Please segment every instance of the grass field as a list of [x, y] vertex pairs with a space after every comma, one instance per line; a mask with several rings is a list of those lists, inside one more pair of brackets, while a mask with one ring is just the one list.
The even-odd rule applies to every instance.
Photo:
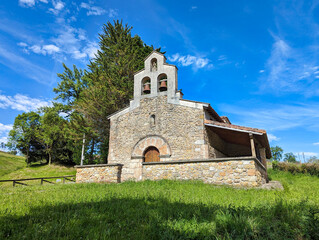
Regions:
[[[75, 175], [76, 171], [73, 167], [69, 167], [58, 165], [52, 164], [51, 166], [44, 164], [37, 163], [30, 166], [27, 166], [26, 162], [24, 157], [17, 156], [1, 152], [0, 151], [0, 180], [20, 179], [27, 178], [49, 177], [69, 175]], [[39, 181], [25, 181], [29, 185], [39, 184]], [[0, 188], [13, 185], [11, 183], [1, 183]]]
[[119, 184], [73, 184], [8, 188], [0, 189], [0, 239], [319, 239], [319, 178], [305, 175], [291, 175], [290, 173], [270, 171], [271, 179], [283, 182], [285, 191], [273, 191], [250, 189], [237, 189], [208, 185], [200, 182], [186, 181], [132, 182], [127, 182]]
[[17, 156], [0, 151], [0, 178], [5, 175], [15, 171], [26, 167], [25, 158], [23, 157]]

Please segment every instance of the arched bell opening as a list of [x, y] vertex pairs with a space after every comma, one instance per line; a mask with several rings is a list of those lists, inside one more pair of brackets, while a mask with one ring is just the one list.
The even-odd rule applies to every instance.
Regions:
[[167, 91], [167, 75], [164, 73], [163, 73], [159, 75], [158, 78], [158, 90], [161, 92]]
[[143, 156], [144, 158], [144, 162], [159, 162], [160, 160], [160, 156], [159, 158], [160, 154], [159, 151], [156, 147], [152, 146], [148, 147], [144, 152]]
[[148, 77], [144, 77], [142, 80], [142, 84], [141, 82], [142, 86], [141, 87], [142, 91], [142, 95], [150, 94], [151, 90], [151, 79]]

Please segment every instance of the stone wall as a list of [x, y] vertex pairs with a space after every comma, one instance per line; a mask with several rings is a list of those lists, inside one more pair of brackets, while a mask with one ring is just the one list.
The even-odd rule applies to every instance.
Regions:
[[[168, 144], [170, 151], [164, 151], [170, 154], [168, 155], [160, 151], [160, 155], [167, 155], [161, 160], [199, 159], [208, 158], [208, 147], [205, 143], [204, 138], [204, 113], [203, 108], [195, 108], [174, 104], [167, 103], [167, 96], [160, 96], [152, 98], [145, 98], [140, 100], [140, 106], [117, 117], [111, 118], [109, 154], [108, 163], [117, 163], [124, 164], [122, 175], [123, 180], [131, 179], [140, 180], [141, 176], [141, 159], [135, 159], [135, 156], [132, 156], [135, 147], [138, 142], [147, 137], [152, 137], [157, 136]], [[140, 145], [144, 147], [139, 151], [142, 152], [149, 146]], [[155, 117], [155, 124], [151, 117], [153, 114]]]
[[112, 183], [117, 183], [121, 182], [121, 175], [122, 165], [120, 164], [101, 164], [97, 165], [92, 165], [74, 166], [77, 170], [76, 177], [76, 182], [79, 183], [93, 183], [91, 182], [100, 183], [104, 182], [103, 183], [107, 182]]
[[148, 163], [143, 163], [143, 180], [159, 180], [163, 179], [178, 180], [201, 180], [206, 183], [231, 185], [241, 187], [256, 187], [266, 182], [265, 175], [266, 170], [258, 161], [256, 158], [250, 157], [242, 157], [240, 158], [224, 158], [203, 160], [183, 161]]

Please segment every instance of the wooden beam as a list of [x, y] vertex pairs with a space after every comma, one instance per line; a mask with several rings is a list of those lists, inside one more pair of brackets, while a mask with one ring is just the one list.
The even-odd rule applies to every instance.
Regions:
[[253, 134], [250, 133], [249, 135], [250, 139], [251, 151], [253, 157], [256, 157], [256, 153], [254, 139]]

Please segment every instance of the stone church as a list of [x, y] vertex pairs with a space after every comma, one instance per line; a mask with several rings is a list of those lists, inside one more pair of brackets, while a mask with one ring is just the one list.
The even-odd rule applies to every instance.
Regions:
[[183, 94], [178, 88], [177, 67], [167, 63], [163, 54], [154, 51], [144, 60], [145, 68], [134, 74], [134, 97], [129, 106], [109, 116], [110, 124], [110, 132], [108, 164], [85, 166], [77, 167], [77, 182], [119, 182], [127, 180], [154, 180], [167, 179], [190, 180], [194, 179], [215, 184], [227, 184], [237, 186], [258, 186], [267, 181], [266, 159], [271, 157], [270, 149], [266, 131], [254, 128], [233, 125], [227, 117], [221, 116], [213, 109], [209, 103], [187, 100], [183, 98]]

